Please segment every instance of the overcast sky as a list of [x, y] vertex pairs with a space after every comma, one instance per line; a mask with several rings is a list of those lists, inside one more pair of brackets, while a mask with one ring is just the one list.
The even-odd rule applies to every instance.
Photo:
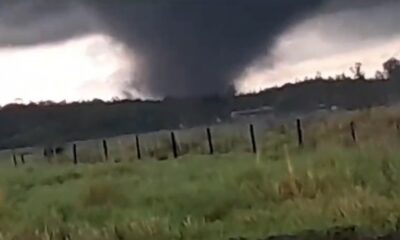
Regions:
[[252, 92], [315, 75], [318, 70], [324, 75], [334, 75], [349, 71], [349, 66], [361, 61], [367, 74], [372, 75], [380, 69], [383, 61], [400, 53], [400, 33], [399, 20], [400, 2], [393, 0], [268, 0], [173, 0], [169, 1], [81, 0], [56, 1], [48, 0], [3, 0], [0, 5], [0, 105], [18, 100], [23, 102], [47, 100], [60, 101], [89, 100], [94, 98], [109, 99], [116, 97], [139, 97], [144, 98], [172, 96], [194, 96], [221, 93], [233, 85], [238, 92]]

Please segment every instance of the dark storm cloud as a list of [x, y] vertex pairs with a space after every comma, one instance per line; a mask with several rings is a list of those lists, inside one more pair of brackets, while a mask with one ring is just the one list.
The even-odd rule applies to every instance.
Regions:
[[33, 0], [9, 1], [0, 5], [0, 44], [33, 44], [64, 39], [70, 37], [92, 32], [103, 32], [122, 42], [136, 53], [143, 62], [135, 78], [130, 87], [155, 96], [188, 96], [220, 93], [227, 89], [238, 74], [253, 60], [266, 51], [280, 33], [293, 24], [306, 17], [329, 0], [180, 0], [161, 1], [97, 0], [75, 1]]
[[144, 60], [141, 70], [137, 77], [141, 80], [133, 82], [134, 87], [161, 96], [172, 95], [176, 96], [212, 94], [225, 91], [229, 86], [234, 78], [258, 53], [263, 52], [279, 33], [294, 21], [321, 4], [322, 0], [245, 0], [161, 1], [154, 2], [143, 1], [134, 3], [128, 1], [121, 0], [117, 1], [93, 1], [94, 6], [108, 25], [112, 35], [121, 40], [134, 49]]
[[17, 46], [32, 45], [65, 40], [71, 37], [78, 36], [90, 32], [101, 30], [100, 21], [96, 17], [92, 9], [90, 9], [74, 1], [24, 0], [0, 0], [0, 45]]

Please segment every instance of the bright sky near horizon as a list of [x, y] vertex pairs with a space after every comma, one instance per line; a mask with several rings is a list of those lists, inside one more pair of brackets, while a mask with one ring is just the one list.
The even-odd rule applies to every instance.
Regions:
[[[344, 73], [348, 76], [354, 75], [350, 69], [358, 62], [362, 63], [362, 71], [369, 77], [374, 77], [377, 71], [383, 71], [383, 63], [393, 57], [398, 57], [398, 51], [396, 55], [396, 49], [400, 49], [400, 34], [399, 36], [381, 41], [372, 42], [367, 46], [346, 51], [339, 51], [334, 54], [309, 58], [305, 58], [300, 61], [291, 61], [288, 59], [276, 60], [272, 67], [268, 65], [254, 66], [250, 66], [237, 81], [236, 88], [242, 93], [247, 93], [256, 92], [269, 87], [280, 86], [286, 83], [301, 81], [305, 79], [315, 77], [319, 71], [323, 77], [332, 77]], [[310, 44], [311, 47], [316, 45]]]
[[6, 48], [0, 49], [0, 105], [12, 102], [21, 102], [26, 103], [50, 100], [58, 102], [65, 100], [67, 101], [90, 100], [95, 98], [109, 100], [115, 97], [121, 97], [121, 88], [124, 82], [129, 80], [131, 76], [131, 66], [132, 62], [123, 46], [117, 43], [108, 37], [103, 35], [91, 35], [83, 37], [69, 40], [64, 42], [30, 47], [12, 48]]
[[243, 93], [258, 91], [265, 88], [305, 79], [305, 77], [315, 77], [318, 71], [325, 77], [338, 75], [344, 73], [349, 76], [353, 75], [349, 68], [358, 62], [362, 63], [362, 69], [368, 77], [373, 77], [378, 70], [382, 71], [384, 62], [391, 58], [400, 56], [400, 34], [398, 24], [399, 17], [398, 12], [400, 4], [391, 5], [384, 5], [373, 8], [357, 9], [352, 9], [333, 14], [321, 14], [307, 19], [291, 27], [279, 36], [271, 50], [265, 55], [249, 66], [237, 80], [236, 88]]

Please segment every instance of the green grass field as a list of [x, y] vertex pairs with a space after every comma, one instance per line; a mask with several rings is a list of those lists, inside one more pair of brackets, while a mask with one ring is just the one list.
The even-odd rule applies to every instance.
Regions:
[[[90, 165], [56, 164], [52, 165], [34, 164], [19, 168], [3, 167], [0, 172], [0, 239], [71, 239], [75, 240], [142, 239], [226, 239], [239, 236], [256, 239], [270, 235], [293, 233], [309, 229], [322, 230], [335, 226], [357, 225], [362, 230], [373, 232], [385, 232], [400, 228], [400, 135], [395, 126], [396, 111], [382, 109], [376, 109], [345, 116], [333, 116], [328, 119], [305, 123], [305, 148], [298, 148], [293, 129], [280, 128], [261, 135], [258, 155], [238, 151], [213, 156], [189, 154], [178, 159], [160, 162], [151, 159], [118, 163], [101, 163]], [[347, 125], [351, 119], [357, 123], [358, 144], [352, 143]]]

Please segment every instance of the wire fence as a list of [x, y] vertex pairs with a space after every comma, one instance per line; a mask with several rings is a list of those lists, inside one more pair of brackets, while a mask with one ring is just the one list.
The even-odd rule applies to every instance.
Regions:
[[[312, 114], [293, 118], [281, 119], [272, 123], [264, 121], [260, 118], [248, 119], [243, 122], [176, 130], [166, 130], [142, 134], [130, 134], [111, 138], [80, 141], [67, 143], [46, 148], [40, 147], [32, 147], [20, 149], [4, 150], [0, 152], [0, 159], [12, 159], [8, 161], [1, 161], [2, 164], [18, 166], [29, 164], [58, 164], [63, 163], [76, 164], [91, 164], [103, 162], [118, 162], [154, 159], [161, 161], [171, 159], [176, 159], [189, 154], [198, 155], [210, 155], [240, 152], [256, 154], [262, 150], [262, 146], [268, 139], [268, 133], [275, 131], [281, 132], [299, 148], [303, 148], [307, 145], [312, 145], [316, 140], [320, 131], [312, 126], [316, 123], [322, 124], [329, 130], [329, 119], [334, 118], [329, 114]], [[344, 112], [339, 116], [352, 116], [337, 126], [335, 131], [336, 135], [340, 133], [353, 144], [357, 144], [361, 137], [368, 137], [359, 134], [359, 129], [353, 113]], [[390, 128], [400, 130], [400, 122], [391, 120]], [[319, 136], [321, 138], [327, 137]]]

